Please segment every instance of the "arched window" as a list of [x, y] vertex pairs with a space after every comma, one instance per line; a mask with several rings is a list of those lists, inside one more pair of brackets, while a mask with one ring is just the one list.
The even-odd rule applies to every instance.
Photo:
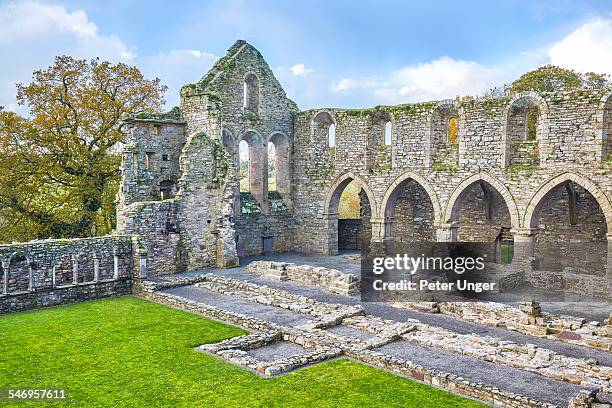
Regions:
[[459, 122], [457, 118], [458, 117], [452, 116], [449, 120], [448, 138], [450, 143], [454, 144], [457, 143], [459, 128]]
[[268, 144], [268, 191], [277, 191], [277, 177], [278, 173], [277, 164], [276, 148], [273, 142], [271, 140]]
[[328, 147], [335, 147], [336, 143], [336, 125], [333, 123], [331, 123], [328, 128]]
[[327, 147], [336, 147], [336, 125], [335, 121], [330, 112], [325, 111], [321, 111], [314, 116], [312, 120], [311, 126], [312, 130], [312, 137], [313, 141], [320, 141], [320, 143], [327, 139]]
[[535, 141], [538, 137], [538, 129], [540, 114], [540, 109], [535, 99], [531, 97], [525, 97], [517, 100], [511, 105], [508, 117], [508, 131], [513, 140], [519, 141]]
[[286, 136], [281, 133], [275, 133], [269, 138], [268, 149], [268, 191], [276, 191], [285, 199], [289, 199], [290, 195], [290, 180], [289, 149], [289, 143]]
[[243, 99], [243, 107], [256, 113], [260, 112], [259, 111], [259, 81], [256, 75], [249, 73], [251, 74], [247, 74], [244, 80]]
[[392, 143], [392, 123], [391, 121], [387, 121], [385, 124], [384, 139], [384, 144], [387, 145], [391, 145]]
[[545, 126], [542, 124], [546, 123], [542, 109], [545, 109], [545, 105], [534, 95], [522, 95], [513, 101], [506, 112], [506, 131], [504, 145], [504, 154], [503, 161], [506, 166], [538, 166], [540, 162], [541, 147], [540, 144], [545, 137]]
[[161, 182], [160, 183], [160, 199], [163, 200], [174, 198], [176, 194], [176, 183], [173, 181], [169, 180], [165, 180]]
[[240, 192], [250, 192], [249, 167], [249, 158], [249, 145], [245, 140], [241, 140], [239, 144], [239, 164], [240, 186]]

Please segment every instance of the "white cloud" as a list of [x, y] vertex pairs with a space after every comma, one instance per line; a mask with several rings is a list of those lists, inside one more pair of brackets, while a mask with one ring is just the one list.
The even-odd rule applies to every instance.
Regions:
[[307, 69], [303, 63], [298, 63], [300, 64], [293, 65], [290, 69], [294, 76], [302, 76], [307, 74], [313, 72], [313, 69]]
[[376, 77], [370, 77], [368, 78], [361, 78], [357, 79], [353, 78], [343, 78], [339, 81], [331, 86], [332, 91], [337, 92], [348, 92], [353, 90], [379, 88], [385, 85], [381, 80]]
[[599, 18], [584, 24], [572, 32], [550, 48], [548, 55], [552, 64], [561, 66], [581, 71], [590, 71], [602, 73], [612, 73], [612, 18], [605, 19]]
[[[34, 70], [45, 68], [52, 64], [55, 56], [65, 54], [79, 58], [90, 58], [98, 56], [111, 61], [132, 61], [135, 57], [135, 53], [115, 35], [101, 35], [95, 23], [90, 20], [84, 11], [80, 10], [70, 12], [61, 6], [44, 4], [30, 1], [0, 4], [0, 52], [3, 56], [0, 74], [0, 104], [8, 109], [16, 106], [15, 96], [16, 92], [15, 84], [19, 82], [27, 82]], [[25, 108], [17, 108], [23, 113]]]
[[458, 95], [478, 94], [502, 83], [507, 78], [503, 70], [495, 67], [490, 67], [471, 61], [457, 60], [446, 56], [435, 60], [402, 68], [391, 73], [387, 79], [374, 77], [360, 78], [344, 78], [331, 86], [332, 91], [337, 92], [369, 91], [379, 100], [386, 103], [408, 102], [452, 98]]
[[166, 95], [167, 106], [178, 105], [180, 86], [199, 80], [213, 64], [217, 57], [204, 51], [188, 49], [167, 51], [148, 56], [137, 56], [133, 47], [128, 47], [117, 35], [103, 35], [83, 10], [70, 11], [61, 6], [45, 4], [31, 1], [0, 4], [0, 53], [5, 56], [0, 73], [0, 106], [26, 114], [27, 109], [16, 104], [16, 83], [30, 81], [32, 71], [46, 68], [52, 64], [55, 56], [64, 54], [79, 58], [91, 58], [96, 57], [113, 62], [126, 62], [138, 66], [147, 78], [159, 77], [169, 89]]

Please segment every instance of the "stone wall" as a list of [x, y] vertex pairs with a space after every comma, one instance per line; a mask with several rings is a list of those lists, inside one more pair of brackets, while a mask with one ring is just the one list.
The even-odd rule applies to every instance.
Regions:
[[356, 250], [360, 248], [359, 240], [359, 236], [361, 228], [361, 219], [338, 219], [338, 250]]
[[288, 280], [298, 282], [307, 285], [322, 287], [334, 293], [345, 295], [353, 295], [358, 293], [360, 289], [360, 280], [355, 275], [343, 273], [337, 270], [320, 267], [315, 267], [307, 265], [296, 265], [291, 263], [267, 261], [253, 261], [246, 267], [246, 271], [256, 273], [264, 277], [276, 280]]
[[0, 294], [0, 313], [54, 305], [64, 303], [130, 293], [134, 267], [131, 236], [107, 236], [103, 237], [81, 239], [33, 241], [28, 243], [0, 245], [0, 275], [2, 279]]
[[[570, 264], [576, 254], [563, 245], [544, 253], [539, 245], [562, 237], [564, 242], [588, 242], [594, 262], [581, 262], [580, 273], [604, 276], [612, 267], [602, 265], [608, 259], [608, 226], [612, 226], [612, 164], [606, 160], [612, 136], [610, 123], [611, 90], [574, 90], [450, 100], [360, 109], [315, 109], [301, 112], [287, 96], [260, 53], [245, 41], [237, 41], [200, 81], [182, 87], [180, 117], [169, 119], [152, 136], [150, 122], [130, 122], [130, 130], [138, 158], [151, 140], [180, 141], [180, 128], [187, 135], [179, 162], [175, 216], [179, 237], [176, 252], [171, 241], [159, 247], [163, 258], [174, 252], [175, 259], [161, 262], [158, 272], [237, 264], [237, 255], [264, 252], [263, 238], [272, 236], [273, 250], [294, 250], [307, 253], [332, 254], [338, 253], [338, 198], [352, 180], [359, 185], [370, 212], [362, 215], [361, 235], [376, 243], [419, 240], [515, 241], [515, 258], [522, 269], [537, 250], [543, 259], [542, 268], [556, 269], [545, 263], [554, 259], [560, 268]], [[238, 142], [245, 140], [250, 148], [249, 191], [260, 211], [257, 215], [240, 211]], [[267, 143], [271, 141], [282, 151], [282, 165], [278, 165], [281, 199], [288, 215], [278, 216], [268, 190]], [[142, 197], [156, 185], [152, 177], [141, 186], [124, 182], [124, 203]], [[571, 214], [563, 209], [567, 197], [551, 192], [571, 184], [575, 209]], [[532, 110], [539, 112], [534, 134], [528, 133], [525, 120]], [[129, 162], [130, 149], [124, 155], [124, 179], [131, 180]], [[391, 121], [392, 145], [384, 145], [385, 124]], [[458, 133], [451, 138], [450, 119], [458, 123]], [[330, 145], [329, 128], [335, 125], [335, 141]], [[126, 224], [122, 218], [130, 216], [119, 213], [120, 226]], [[133, 224], [147, 224], [145, 216]], [[158, 215], [153, 215], [152, 225], [158, 225]], [[247, 238], [236, 241], [236, 234]]]

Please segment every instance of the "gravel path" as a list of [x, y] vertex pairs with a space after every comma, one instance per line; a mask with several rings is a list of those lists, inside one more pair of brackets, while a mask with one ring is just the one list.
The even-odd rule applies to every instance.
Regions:
[[184, 286], [164, 290], [163, 292], [185, 297], [200, 302], [226, 310], [242, 314], [285, 326], [293, 327], [305, 324], [312, 321], [303, 314], [272, 306], [265, 305], [218, 293], [201, 288], [190, 286]]
[[568, 401], [577, 395], [582, 387], [554, 380], [529, 372], [492, 363], [476, 360], [470, 357], [435, 349], [424, 348], [404, 341], [396, 341], [373, 350], [398, 358], [406, 359], [430, 368], [461, 375], [473, 381], [497, 387], [501, 389], [562, 406], [567, 406]]

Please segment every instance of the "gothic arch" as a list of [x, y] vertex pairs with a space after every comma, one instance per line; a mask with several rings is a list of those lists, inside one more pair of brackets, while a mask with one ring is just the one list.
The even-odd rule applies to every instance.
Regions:
[[312, 118], [311, 123], [311, 140], [315, 141], [320, 138], [325, 141], [326, 146], [329, 142], [329, 129], [331, 125], [337, 126], [336, 118], [332, 112], [325, 110], [321, 110], [316, 113]]
[[[291, 151], [289, 137], [284, 132], [278, 131], [274, 131], [268, 135], [266, 146], [266, 154], [267, 154], [268, 144], [271, 143], [274, 145], [275, 156], [276, 180], [276, 191], [286, 200], [290, 199], [291, 187], [291, 176], [290, 172], [291, 164]], [[270, 178], [270, 157], [267, 156], [267, 174]]]
[[384, 218], [386, 214], [390, 199], [398, 186], [407, 180], [411, 179], [418, 183], [427, 193], [432, 204], [434, 215], [434, 221], [441, 219], [441, 206], [438, 197], [433, 188], [422, 176], [412, 172], [406, 172], [396, 178], [392, 184], [387, 189], [380, 206], [378, 214], [379, 218]]
[[260, 109], [261, 92], [260, 81], [258, 76], [252, 72], [247, 72], [244, 77], [243, 82], [243, 107], [250, 110], [255, 113], [259, 113]]
[[444, 218], [444, 222], [452, 222], [458, 220], [458, 205], [461, 201], [460, 198], [468, 191], [470, 186], [479, 181], [484, 181], [490, 185], [502, 196], [510, 214], [511, 223], [513, 228], [518, 228], [520, 224], [520, 219], [517, 205], [512, 195], [503, 183], [486, 173], [477, 173], [464, 180], [455, 188], [448, 201], [446, 206]]
[[332, 206], [337, 207], [341, 195], [345, 187], [354, 180], [365, 192], [371, 207], [372, 216], [376, 215], [378, 209], [374, 194], [366, 182], [360, 177], [351, 172], [347, 172], [338, 177], [328, 190], [323, 210], [324, 215], [336, 214], [330, 211]]
[[612, 231], [612, 206], [609, 199], [601, 189], [594, 183], [585, 177], [572, 172], [565, 172], [553, 178], [541, 186], [529, 202], [523, 220], [524, 227], [529, 228], [537, 228], [538, 217], [543, 205], [546, 201], [547, 194], [566, 181], [571, 181], [579, 185], [585, 189], [594, 197], [605, 217], [608, 231]]

